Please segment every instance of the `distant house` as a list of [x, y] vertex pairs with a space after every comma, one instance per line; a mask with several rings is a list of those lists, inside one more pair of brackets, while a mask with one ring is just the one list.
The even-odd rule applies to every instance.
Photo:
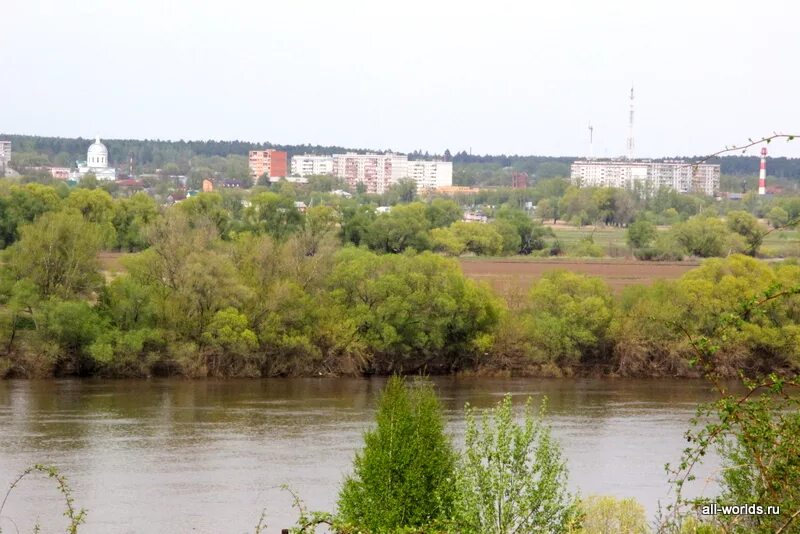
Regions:
[[465, 222], [470, 222], [487, 223], [489, 218], [485, 215], [481, 214], [468, 213], [464, 213], [462, 220]]
[[299, 211], [302, 213], [305, 213], [307, 209], [307, 204], [306, 206], [305, 202], [299, 201], [295, 201], [294, 203], [294, 207]]
[[55, 179], [64, 180], [70, 180], [70, 169], [63, 167], [51, 167], [50, 172], [51, 176]]
[[143, 188], [144, 186], [143, 182], [139, 180], [133, 179], [121, 179], [123, 180], [118, 180], [114, 183], [121, 187], [131, 188], [132, 189]]

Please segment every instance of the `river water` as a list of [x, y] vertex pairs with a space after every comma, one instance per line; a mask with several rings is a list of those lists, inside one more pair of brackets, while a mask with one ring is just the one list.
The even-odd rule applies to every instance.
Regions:
[[[186, 381], [176, 380], [124, 381], [0, 381], [0, 486], [5, 490], [16, 474], [32, 463], [54, 464], [69, 478], [77, 505], [89, 511], [82, 533], [252, 533], [264, 508], [270, 533], [290, 526], [296, 517], [291, 508], [291, 496], [279, 486], [287, 484], [304, 499], [309, 509], [332, 510], [342, 477], [349, 471], [354, 451], [361, 446], [361, 433], [372, 424], [375, 397], [384, 382], [380, 379], [273, 379], [265, 380]], [[464, 427], [463, 404], [488, 407], [510, 392], [521, 408], [526, 396], [548, 397], [548, 418], [568, 460], [571, 488], [585, 495], [596, 493], [637, 497], [654, 517], [659, 501], [669, 500], [664, 463], [677, 461], [686, 443], [682, 437], [698, 402], [711, 399], [707, 386], [699, 381], [679, 380], [536, 379], [436, 378], [436, 384], [445, 408], [449, 431], [460, 447]], [[63, 532], [61, 497], [50, 482], [39, 477], [24, 481], [9, 497], [0, 524], [3, 532], [30, 532], [38, 518], [45, 532]], [[713, 457], [700, 473], [713, 473], [717, 463]]]

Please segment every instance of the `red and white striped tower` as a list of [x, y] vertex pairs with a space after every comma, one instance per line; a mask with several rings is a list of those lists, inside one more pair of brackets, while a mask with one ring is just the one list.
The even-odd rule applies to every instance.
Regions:
[[766, 193], [765, 180], [766, 182], [766, 166], [767, 148], [762, 146], [761, 154], [759, 178], [758, 195], [765, 195]]

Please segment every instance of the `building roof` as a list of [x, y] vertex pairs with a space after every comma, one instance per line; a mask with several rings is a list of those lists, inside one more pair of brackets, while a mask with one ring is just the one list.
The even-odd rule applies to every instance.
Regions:
[[108, 152], [107, 147], [101, 142], [99, 137], [96, 137], [95, 142], [88, 148], [87, 157], [96, 156], [101, 156], [108, 157]]

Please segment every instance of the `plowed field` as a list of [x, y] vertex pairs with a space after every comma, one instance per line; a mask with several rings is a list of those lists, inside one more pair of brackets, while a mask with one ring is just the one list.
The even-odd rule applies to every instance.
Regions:
[[697, 266], [698, 262], [646, 262], [622, 259], [584, 260], [556, 259], [493, 259], [465, 258], [460, 261], [463, 272], [471, 278], [488, 282], [494, 289], [503, 292], [515, 286], [526, 288], [546, 272], [558, 269], [602, 277], [617, 293], [630, 284], [649, 284], [658, 279], [676, 279], [689, 270]]

